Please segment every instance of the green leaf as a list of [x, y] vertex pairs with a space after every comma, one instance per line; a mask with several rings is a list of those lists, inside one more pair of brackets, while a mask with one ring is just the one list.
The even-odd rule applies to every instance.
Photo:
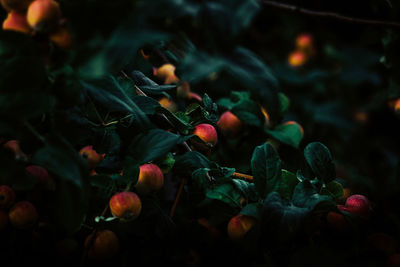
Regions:
[[89, 81], [81, 81], [85, 93], [89, 95], [91, 99], [100, 104], [110, 112], [114, 111], [127, 112], [132, 115], [132, 121], [137, 125], [145, 129], [151, 128], [151, 124], [149, 120], [146, 115], [127, 94], [115, 78], [111, 76], [107, 77]]
[[322, 187], [320, 193], [321, 194], [331, 196], [333, 199], [338, 200], [342, 198], [344, 194], [343, 186], [338, 182], [334, 181], [332, 181]]
[[172, 169], [175, 163], [175, 159], [172, 154], [173, 153], [168, 153], [163, 157], [155, 161], [155, 164], [161, 169], [163, 173], [169, 173]]
[[292, 203], [283, 201], [278, 192], [271, 192], [265, 199], [263, 204], [262, 227], [263, 231], [262, 236], [265, 238], [270, 238], [276, 242], [277, 241], [284, 243], [291, 239], [300, 231], [303, 225], [306, 218], [310, 212], [310, 209], [294, 206]]
[[210, 168], [210, 166], [211, 162], [202, 154], [196, 151], [189, 151], [191, 152], [186, 152], [185, 154], [178, 156], [175, 159], [175, 164], [172, 170], [178, 173], [187, 175], [191, 175], [193, 171], [194, 171], [201, 168]]
[[173, 113], [167, 109], [161, 106], [159, 106], [158, 108], [157, 106], [156, 112], [162, 114], [166, 116], [171, 123], [174, 128], [175, 129], [179, 132], [185, 135], [191, 133], [189, 132], [195, 128], [190, 124], [181, 118], [181, 116], [178, 116]]
[[298, 148], [303, 137], [299, 125], [295, 124], [283, 124], [276, 126], [273, 130], [267, 129], [265, 129], [266, 134], [267, 133], [276, 139], [285, 144], [289, 145], [293, 147]]
[[291, 200], [294, 189], [295, 188], [299, 181], [297, 178], [296, 174], [293, 173], [282, 168], [281, 173], [281, 178], [279, 184], [279, 185], [276, 190], [281, 196], [283, 198], [287, 200]]
[[336, 177], [336, 173], [335, 168], [331, 154], [329, 150], [326, 146], [319, 142], [315, 142], [308, 144], [304, 150], [304, 155], [307, 162], [316, 176], [320, 179], [326, 184], [335, 179]]
[[212, 187], [207, 189], [206, 194], [206, 198], [211, 199], [218, 200], [223, 202], [233, 207], [241, 208], [241, 204], [240, 201], [242, 197], [241, 193], [234, 187], [232, 183], [224, 183], [222, 184], [216, 185]]
[[227, 98], [222, 98], [216, 102], [217, 104], [229, 110], [239, 118], [243, 122], [246, 124], [251, 125], [258, 127], [262, 127], [264, 124], [264, 118], [261, 112], [259, 105], [255, 101], [250, 98], [250, 92], [244, 92], [232, 91], [229, 99]]
[[249, 183], [249, 182], [238, 179], [233, 179], [229, 178], [237, 189], [242, 193], [243, 197], [245, 197], [248, 202], [250, 201], [251, 202], [257, 201], [259, 198], [258, 194], [253, 183]]
[[288, 110], [290, 105], [290, 101], [288, 97], [284, 94], [283, 93], [279, 93], [278, 95], [279, 97], [281, 109], [280, 111], [282, 115], [286, 113]]
[[135, 104], [147, 115], [151, 115], [155, 114], [160, 106], [159, 102], [154, 99], [150, 97], [142, 96], [134, 96], [132, 99]]
[[262, 196], [264, 196], [271, 192], [275, 190], [279, 184], [279, 181], [281, 173], [281, 161], [278, 154], [270, 144], [266, 143], [262, 145], [257, 147], [256, 147], [253, 153], [251, 161], [252, 174], [253, 174], [255, 186], [258, 193]]
[[241, 214], [254, 217], [258, 219], [261, 219], [263, 210], [263, 204], [259, 202], [255, 203], [251, 203], [244, 206], [240, 212], [240, 214]]
[[190, 138], [190, 136], [184, 137], [164, 130], [158, 129], [153, 129], [145, 133], [141, 133], [133, 137], [128, 149], [129, 153], [128, 155], [136, 160], [139, 164], [143, 164], [159, 158], [163, 156], [169, 152], [178, 144], [180, 144]]
[[328, 203], [332, 205], [336, 205], [335, 204], [330, 196], [322, 195], [318, 194], [317, 191], [316, 187], [308, 180], [303, 180], [305, 181], [299, 183], [295, 188], [292, 199], [294, 205], [298, 207], [305, 208], [312, 210], [318, 205], [320, 205], [323, 203]]

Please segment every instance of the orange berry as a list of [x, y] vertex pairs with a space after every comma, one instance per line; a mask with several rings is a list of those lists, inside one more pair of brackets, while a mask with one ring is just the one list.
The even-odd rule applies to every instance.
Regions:
[[164, 176], [161, 170], [157, 165], [153, 164], [145, 164], [140, 166], [139, 178], [135, 186], [139, 193], [144, 194], [146, 194], [150, 192], [159, 190], [163, 185], [164, 181]]
[[228, 236], [233, 240], [237, 240], [243, 238], [248, 231], [254, 226], [257, 221], [254, 217], [249, 216], [241, 214], [234, 216], [230, 221], [229, 221], [227, 229]]
[[311, 35], [309, 34], [300, 34], [296, 39], [296, 47], [299, 49], [304, 51], [309, 50], [312, 48], [313, 44], [313, 39]]
[[31, 29], [27, 22], [25, 14], [14, 11], [11, 11], [8, 15], [6, 19], [4, 21], [2, 25], [3, 30], [9, 30], [16, 31], [24, 33], [28, 33], [32, 30]]
[[[88, 250], [88, 258], [94, 260], [103, 260], [112, 258], [119, 250], [119, 242], [118, 238], [115, 233], [109, 230], [101, 230], [103, 231], [98, 231], [93, 239], [91, 244]], [[85, 241], [85, 246], [89, 246], [89, 241], [92, 237], [90, 234]]]
[[126, 191], [122, 192], [116, 194], [112, 196], [109, 202], [110, 209], [113, 216], [120, 218], [127, 221], [132, 220], [138, 217], [141, 212], [142, 206], [141, 201], [137, 194], [130, 192]]
[[175, 102], [167, 97], [163, 97], [158, 101], [161, 106], [167, 109], [172, 112], [176, 112], [178, 109], [178, 108]]
[[18, 202], [10, 209], [9, 214], [10, 223], [16, 228], [21, 229], [27, 229], [33, 227], [36, 222], [38, 218], [38, 214], [34, 205], [31, 203], [27, 201], [21, 201], [19, 202]]
[[234, 136], [238, 134], [241, 130], [243, 125], [243, 122], [236, 116], [231, 112], [227, 111], [222, 114], [217, 123], [217, 125], [223, 134], [227, 136]]
[[301, 51], [295, 51], [289, 54], [288, 62], [290, 66], [295, 67], [299, 67], [305, 64], [308, 58], [307, 57], [305, 53]]
[[204, 142], [213, 146], [215, 146], [217, 142], [218, 138], [217, 133], [215, 129], [212, 125], [208, 124], [200, 124], [196, 126], [194, 131], [193, 134], [197, 136]]
[[265, 119], [265, 123], [268, 127], [270, 124], [270, 118], [269, 114], [266, 109], [262, 106], [260, 106], [260, 107]]
[[79, 154], [88, 162], [89, 166], [93, 169], [104, 159], [105, 155], [106, 154], [100, 154], [98, 153], [94, 150], [92, 145], [90, 145], [83, 148], [79, 151]]
[[29, 25], [34, 29], [38, 31], [46, 31], [51, 32], [52, 30], [57, 28], [59, 24], [59, 20], [61, 19], [61, 11], [59, 5], [56, 1], [52, 0], [35, 0], [29, 5], [27, 13], [27, 20]]
[[169, 84], [176, 83], [180, 80], [179, 79], [175, 74], [175, 69], [177, 68], [173, 65], [168, 63], [161, 66], [157, 69], [154, 69], [154, 75], [158, 78], [164, 81], [164, 84]]
[[55, 44], [59, 47], [66, 50], [71, 48], [73, 44], [72, 37], [70, 33], [67, 28], [63, 27], [61, 27], [54, 32], [49, 35], [49, 39]]

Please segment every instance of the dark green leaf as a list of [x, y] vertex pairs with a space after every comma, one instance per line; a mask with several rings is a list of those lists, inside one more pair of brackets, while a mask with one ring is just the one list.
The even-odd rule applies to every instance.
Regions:
[[344, 194], [344, 191], [342, 186], [339, 182], [333, 181], [330, 182], [322, 187], [320, 193], [321, 194], [331, 196], [333, 199], [338, 200], [342, 198]]
[[207, 189], [206, 194], [206, 198], [211, 199], [218, 200], [223, 202], [233, 207], [241, 208], [241, 203], [240, 203], [242, 196], [239, 190], [238, 190], [234, 187], [232, 183], [225, 183], [217, 185]]
[[285, 144], [289, 145], [293, 147], [298, 148], [303, 136], [300, 129], [299, 125], [295, 124], [283, 124], [276, 126], [273, 130], [267, 129], [265, 129], [266, 134], [267, 133], [276, 139]]
[[258, 219], [261, 219], [263, 210], [263, 206], [261, 203], [257, 202], [258, 203], [251, 203], [244, 206], [240, 212], [240, 214], [241, 214], [254, 217]]
[[129, 147], [129, 156], [133, 158], [140, 164], [146, 163], [159, 158], [170, 152], [171, 149], [178, 144], [180, 144], [185, 141], [190, 137], [183, 137], [179, 135], [166, 131], [159, 129], [153, 129], [147, 132], [139, 134], [132, 138], [131, 143]]
[[296, 178], [298, 177], [293, 173], [289, 171], [282, 169], [280, 182], [278, 187], [276, 191], [280, 194], [283, 199], [289, 200], [293, 197], [292, 196], [294, 189], [298, 183], [300, 181]]
[[177, 172], [182, 174], [191, 175], [193, 171], [194, 171], [201, 168], [210, 168], [210, 162], [205, 156], [200, 153], [196, 151], [190, 151], [182, 155], [175, 158], [176, 159], [175, 164], [173, 168], [173, 171]]
[[253, 174], [255, 186], [258, 193], [262, 196], [264, 196], [273, 191], [279, 186], [279, 182], [281, 173], [281, 161], [278, 154], [270, 144], [266, 143], [262, 145], [257, 147], [256, 147], [253, 153], [251, 161], [252, 174]]
[[321, 143], [317, 142], [309, 143], [304, 150], [304, 155], [308, 164], [311, 168], [315, 175], [320, 179], [324, 181], [324, 183], [328, 183], [336, 178], [336, 173], [335, 168], [331, 154], [329, 150], [326, 146]]

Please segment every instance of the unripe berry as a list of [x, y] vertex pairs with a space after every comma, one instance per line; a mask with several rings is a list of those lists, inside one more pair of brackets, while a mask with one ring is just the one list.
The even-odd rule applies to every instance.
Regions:
[[38, 214], [34, 205], [31, 203], [27, 201], [21, 201], [19, 202], [18, 202], [10, 209], [9, 214], [10, 223], [16, 228], [21, 229], [27, 229], [33, 227], [36, 222], [38, 218]]
[[56, 1], [52, 0], [35, 0], [29, 5], [27, 13], [27, 19], [28, 23], [31, 27], [37, 31], [45, 31], [50, 32], [55, 29], [59, 26], [59, 21], [61, 18], [61, 11], [59, 5]]
[[217, 142], [218, 138], [217, 133], [215, 129], [212, 125], [208, 124], [200, 124], [196, 126], [194, 131], [193, 134], [197, 136], [204, 142], [213, 146], [215, 146]]
[[89, 166], [93, 169], [104, 159], [105, 155], [106, 154], [100, 154], [96, 152], [93, 148], [94, 147], [90, 145], [83, 148], [79, 151], [79, 154], [88, 162]]
[[153, 164], [145, 164], [140, 166], [139, 178], [135, 186], [139, 193], [144, 194], [150, 193], [150, 192], [159, 190], [163, 185], [164, 181], [164, 176], [161, 170], [157, 165]]
[[241, 214], [234, 216], [230, 221], [229, 221], [227, 229], [228, 236], [233, 240], [237, 240], [243, 238], [248, 231], [254, 226], [257, 221], [256, 218], [249, 216]]
[[222, 114], [217, 123], [217, 125], [223, 134], [227, 136], [231, 136], [231, 137], [235, 136], [241, 131], [243, 124], [241, 120], [231, 112], [227, 111]]
[[0, 185], [0, 208], [5, 208], [5, 209], [9, 208], [14, 204], [16, 197], [14, 190], [10, 187], [6, 185], [2, 185], [1, 187]]
[[109, 230], [103, 230], [97, 232], [93, 238], [93, 239], [90, 245], [89, 241], [92, 237], [90, 234], [85, 241], [85, 246], [90, 246], [88, 250], [88, 258], [94, 260], [104, 260], [112, 258], [119, 250], [119, 242], [118, 238], [115, 233]]
[[141, 211], [142, 207], [141, 201], [137, 194], [132, 192], [124, 191], [126, 192], [121, 192], [114, 195], [110, 198], [109, 204], [112, 215], [126, 221], [132, 220], [138, 217]]
[[28, 33], [32, 30], [31, 29], [27, 22], [25, 14], [16, 12], [17, 11], [11, 11], [8, 15], [6, 19], [4, 21], [2, 25], [3, 30], [10, 30], [24, 33]]

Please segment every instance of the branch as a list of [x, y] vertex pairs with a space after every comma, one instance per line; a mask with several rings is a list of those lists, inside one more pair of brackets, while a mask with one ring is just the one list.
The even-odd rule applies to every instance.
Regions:
[[350, 17], [335, 13], [331, 12], [324, 12], [311, 10], [296, 6], [267, 0], [262, 0], [262, 3], [265, 5], [288, 11], [295, 12], [306, 15], [325, 18], [338, 20], [351, 23], [357, 24], [361, 24], [375, 26], [381, 26], [395, 28], [400, 28], [400, 23], [389, 21], [385, 21], [371, 20], [358, 18]]

